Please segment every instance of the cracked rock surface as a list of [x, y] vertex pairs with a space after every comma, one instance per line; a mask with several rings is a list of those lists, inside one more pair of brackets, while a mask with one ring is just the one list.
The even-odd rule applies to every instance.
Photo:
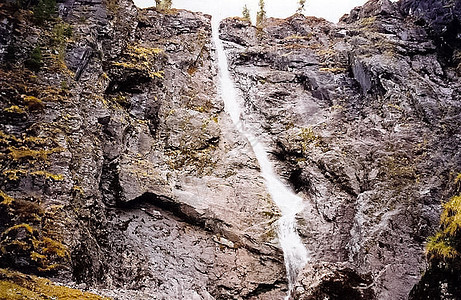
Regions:
[[[282, 299], [287, 293], [285, 269], [275, 230], [280, 213], [266, 191], [260, 168], [248, 142], [238, 132], [224, 110], [218, 91], [216, 52], [211, 39], [211, 16], [182, 10], [137, 9], [130, 0], [58, 0], [57, 11], [60, 17], [38, 22], [32, 6], [19, 8], [9, 1], [0, 4], [0, 267], [47, 277], [64, 284], [119, 299]], [[266, 147], [280, 177], [304, 199], [305, 210], [298, 215], [298, 231], [309, 252], [310, 261], [299, 277], [293, 295], [295, 299], [387, 299], [406, 299], [425, 269], [424, 242], [438, 227], [441, 203], [454, 194], [453, 177], [461, 172], [460, 131], [460, 10], [458, 1], [373, 0], [344, 16], [338, 24], [297, 14], [284, 20], [268, 18], [260, 29], [236, 17], [223, 20], [220, 27], [233, 78], [241, 96], [244, 124]]]

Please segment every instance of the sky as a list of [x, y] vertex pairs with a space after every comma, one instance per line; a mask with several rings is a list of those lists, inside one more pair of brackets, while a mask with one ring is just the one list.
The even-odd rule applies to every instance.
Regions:
[[[220, 18], [242, 15], [242, 9], [245, 3], [250, 10], [253, 21], [258, 8], [258, 0], [173, 0], [173, 7], [178, 8], [182, 8], [194, 11], [199, 11], [213, 15], [217, 15]], [[364, 4], [368, 0], [306, 0], [305, 10], [304, 15], [321, 17], [336, 23], [340, 17], [349, 12], [354, 7]], [[268, 17], [277, 17], [284, 18], [290, 16], [295, 13], [298, 6], [298, 0], [265, 0], [265, 7]], [[139, 7], [143, 8], [147, 7], [154, 6], [155, 0], [134, 0], [135, 4]]]

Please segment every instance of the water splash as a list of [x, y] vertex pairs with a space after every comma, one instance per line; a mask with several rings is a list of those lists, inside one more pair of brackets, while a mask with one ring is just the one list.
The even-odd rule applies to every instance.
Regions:
[[308, 261], [308, 253], [299, 236], [296, 230], [296, 215], [304, 209], [302, 198], [294, 194], [278, 177], [274, 172], [272, 164], [262, 143], [252, 134], [244, 128], [241, 118], [242, 111], [237, 91], [231, 78], [228, 68], [228, 63], [223, 44], [219, 37], [219, 16], [213, 14], [212, 27], [213, 40], [216, 47], [219, 70], [219, 93], [223, 100], [226, 111], [239, 131], [250, 143], [261, 168], [261, 174], [264, 178], [267, 189], [273, 200], [279, 208], [282, 216], [278, 221], [278, 235], [281, 247], [283, 251], [285, 264], [289, 286], [289, 291], [286, 299], [290, 299], [296, 279], [299, 273]]

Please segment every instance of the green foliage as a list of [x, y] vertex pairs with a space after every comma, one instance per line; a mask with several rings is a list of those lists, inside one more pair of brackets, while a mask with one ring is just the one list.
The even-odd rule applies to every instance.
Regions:
[[39, 71], [43, 64], [43, 59], [41, 49], [39, 46], [36, 46], [31, 52], [29, 56], [29, 59], [25, 61], [25, 66], [31, 70], [36, 71]]
[[10, 43], [7, 47], [6, 52], [4, 57], [5, 61], [10, 62], [14, 62], [16, 59], [16, 55], [19, 51], [18, 47], [14, 44], [16, 43]]
[[53, 30], [53, 34], [51, 40], [51, 44], [53, 48], [57, 53], [57, 60], [61, 66], [65, 66], [64, 62], [66, 49], [68, 40], [72, 37], [73, 33], [72, 27], [68, 24], [63, 22], [59, 22], [54, 26]]
[[461, 242], [461, 194], [453, 197], [443, 205], [443, 210], [440, 221], [441, 225], [441, 229], [436, 234], [436, 235], [429, 238], [426, 248], [426, 252], [430, 260], [433, 259], [441, 259], [445, 260], [449, 259], [460, 258]]
[[31, 0], [16, 0], [16, 2], [15, 2], [18, 7], [22, 9], [28, 9], [31, 5], [33, 1]]
[[299, 134], [299, 136], [301, 139], [301, 143], [302, 151], [303, 153], [307, 153], [309, 148], [311, 144], [315, 144], [319, 142], [320, 141], [320, 137], [315, 133], [311, 127], [307, 127], [305, 128], [301, 128], [301, 130]]
[[259, 0], [259, 11], [257, 12], [256, 21], [256, 25], [258, 28], [262, 28], [263, 27], [263, 23], [266, 18], [265, 4], [264, 0]]
[[67, 82], [68, 81], [62, 81], [61, 84], [61, 90], [65, 91], [69, 90], [69, 86]]
[[242, 10], [242, 16], [245, 21], [249, 21], [251, 22], [250, 12], [246, 4], [245, 4]]
[[34, 14], [34, 18], [35, 22], [39, 24], [43, 24], [46, 21], [50, 20], [56, 12], [56, 0], [39, 0], [37, 4], [32, 9], [32, 10]]
[[298, 6], [297, 13], [303, 13], [305, 10], [305, 2], [307, 1], [303, 0], [299, 0], [298, 2]]
[[53, 41], [59, 43], [63, 42], [67, 38], [71, 38], [73, 34], [73, 32], [72, 28], [69, 24], [65, 23], [57, 23], [53, 29]]

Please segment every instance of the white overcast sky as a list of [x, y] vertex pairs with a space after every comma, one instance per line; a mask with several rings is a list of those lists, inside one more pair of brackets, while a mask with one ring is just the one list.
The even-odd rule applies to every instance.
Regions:
[[[258, 9], [258, 0], [173, 0], [173, 7], [178, 8], [182, 8], [194, 11], [199, 11], [220, 17], [220, 18], [232, 16], [242, 16], [242, 7], [247, 4], [253, 19]], [[310, 15], [324, 18], [328, 20], [336, 23], [342, 15], [346, 14], [354, 7], [365, 4], [366, 0], [307, 0], [306, 3], [305, 15]], [[298, 0], [265, 0], [265, 4], [268, 17], [279, 17], [284, 18], [290, 16], [296, 12]], [[156, 5], [154, 0], [134, 0], [136, 5], [143, 8]]]

